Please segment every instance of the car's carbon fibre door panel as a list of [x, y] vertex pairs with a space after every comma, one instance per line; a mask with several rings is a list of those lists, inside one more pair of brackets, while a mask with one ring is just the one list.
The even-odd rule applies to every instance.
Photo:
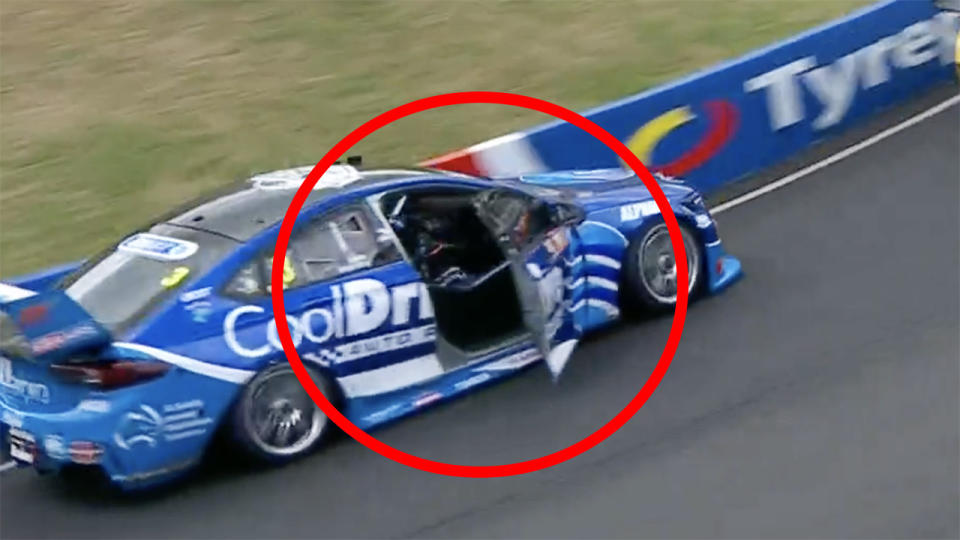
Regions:
[[582, 333], [582, 327], [575, 318], [576, 294], [583, 289], [583, 265], [578, 263], [580, 252], [580, 239], [572, 223], [557, 222], [557, 215], [548, 202], [509, 190], [494, 190], [483, 194], [477, 200], [478, 212], [494, 233], [511, 262], [525, 324], [534, 337], [554, 378], [558, 377], [565, 367]]

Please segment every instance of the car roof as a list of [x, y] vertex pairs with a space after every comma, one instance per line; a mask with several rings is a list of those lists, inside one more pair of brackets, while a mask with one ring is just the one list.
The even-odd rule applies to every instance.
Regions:
[[[230, 185], [187, 204], [171, 213], [162, 221], [171, 224], [205, 231], [243, 242], [281, 220], [289, 207], [297, 190], [313, 166], [308, 166], [263, 173]], [[303, 209], [324, 199], [337, 195], [401, 179], [452, 179], [461, 175], [426, 169], [409, 168], [361, 170], [348, 165], [334, 165], [327, 171], [307, 197]]]

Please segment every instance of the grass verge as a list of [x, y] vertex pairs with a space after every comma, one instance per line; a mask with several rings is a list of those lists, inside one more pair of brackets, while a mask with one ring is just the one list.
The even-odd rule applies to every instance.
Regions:
[[[134, 2], [4, 0], [0, 5], [0, 277], [86, 256], [151, 216], [220, 183], [258, 171], [315, 163], [340, 137], [373, 115], [412, 99], [443, 92], [481, 89], [527, 93], [579, 110], [630, 94], [758, 47], [868, 4], [869, 0], [672, 0], [568, 2], [414, 1], [384, 3], [364, 1], [146, 1]], [[371, 136], [357, 148], [372, 163], [409, 163], [543, 120], [537, 113], [490, 105], [465, 105], [424, 113], [397, 123]]]

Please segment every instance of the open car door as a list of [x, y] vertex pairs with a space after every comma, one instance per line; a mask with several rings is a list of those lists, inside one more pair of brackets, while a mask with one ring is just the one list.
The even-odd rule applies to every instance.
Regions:
[[479, 193], [474, 202], [479, 217], [491, 230], [510, 262], [526, 325], [533, 336], [554, 378], [561, 374], [582, 334], [582, 326], [576, 319], [575, 305], [584, 289], [582, 275], [584, 265], [580, 263], [580, 240], [575, 227], [584, 218], [578, 208], [564, 203], [551, 203], [520, 192], [506, 189], [495, 189]]

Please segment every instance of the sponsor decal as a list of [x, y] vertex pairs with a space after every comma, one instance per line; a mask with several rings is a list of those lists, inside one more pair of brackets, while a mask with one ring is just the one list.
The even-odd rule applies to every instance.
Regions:
[[[33, 402], [47, 404], [50, 400], [50, 392], [48, 387], [43, 384], [18, 378], [14, 375], [12, 363], [9, 359], [0, 356], [0, 389], [7, 394], [17, 396], [27, 402]], [[4, 420], [6, 423], [6, 416]]]
[[656, 202], [651, 200], [652, 201], [647, 201], [625, 205], [620, 208], [620, 216], [621, 222], [627, 222], [636, 220], [647, 216], [660, 214], [660, 212]]
[[207, 433], [209, 426], [215, 421], [204, 414], [204, 404], [202, 400], [187, 401], [164, 405], [160, 411], [148, 405], [141, 404], [138, 409], [125, 413], [114, 434], [114, 442], [123, 450], [130, 450], [138, 446], [156, 447], [160, 442], [170, 442], [200, 436]]
[[[286, 190], [299, 188], [314, 166], [299, 167], [269, 172], [251, 178], [251, 182], [256, 188], [266, 190]], [[355, 167], [348, 165], [332, 165], [321, 177], [313, 189], [338, 188], [346, 186], [362, 178], [361, 174]]]
[[191, 257], [200, 247], [195, 243], [179, 239], [148, 233], [140, 233], [128, 238], [119, 244], [118, 251], [128, 253], [162, 261], [179, 261]]
[[697, 228], [708, 228], [712, 224], [712, 220], [709, 215], [705, 214], [698, 214], [695, 216], [696, 224]]
[[515, 370], [533, 363], [541, 358], [540, 352], [535, 348], [528, 348], [485, 365], [480, 366], [474, 369], [474, 371], [496, 371]]
[[[335, 338], [350, 338], [377, 330], [387, 325], [399, 326], [409, 323], [414, 302], [418, 305], [419, 320], [433, 319], [433, 309], [425, 284], [411, 283], [389, 288], [382, 282], [372, 279], [362, 279], [331, 286], [332, 301], [329, 307], [312, 308], [298, 315], [287, 314], [287, 321], [295, 346], [299, 347], [304, 342], [321, 345]], [[271, 319], [266, 325], [266, 337], [261, 343], [241, 343], [237, 336], [237, 327], [245, 316], [257, 315], [260, 319], [266, 310], [260, 306], [246, 305], [234, 309], [223, 319], [224, 336], [228, 346], [234, 353], [246, 357], [260, 357], [283, 349], [278, 337], [275, 320]], [[432, 325], [358, 342], [358, 349], [350, 343], [336, 347], [337, 354], [352, 359], [425, 342], [433, 337]]]
[[[920, 21], [905, 28], [899, 33], [884, 37], [829, 64], [821, 65], [815, 56], [807, 56], [783, 65], [745, 81], [744, 88], [747, 92], [761, 92], [765, 94], [771, 130], [779, 131], [804, 121], [810, 113], [815, 115], [810, 124], [817, 130], [827, 129], [842, 121], [853, 104], [857, 93], [888, 84], [896, 71], [918, 67], [938, 59], [944, 66], [951, 62], [956, 31], [956, 15], [941, 13], [928, 20]], [[808, 113], [804, 104], [804, 94], [812, 95], [817, 109]]]
[[284, 288], [285, 288], [295, 282], [297, 277], [296, 271], [290, 258], [285, 256], [283, 261], [282, 282]]
[[45, 322], [49, 315], [49, 306], [46, 304], [37, 304], [35, 305], [25, 307], [19, 314], [18, 320], [21, 325], [28, 326]]
[[213, 312], [213, 305], [211, 302], [204, 300], [188, 303], [184, 308], [190, 315], [192, 320], [197, 323], [204, 323], [208, 321], [210, 316]]
[[703, 104], [709, 124], [705, 134], [685, 153], [668, 163], [653, 165], [653, 153], [658, 143], [674, 130], [698, 118], [690, 106], [678, 107], [663, 113], [644, 124], [628, 139], [626, 146], [653, 172], [659, 172], [669, 176], [681, 176], [699, 167], [718, 153], [732, 138], [738, 128], [738, 110], [731, 102], [723, 100], [714, 100]]
[[398, 411], [402, 408], [402, 404], [394, 404], [382, 409], [374, 412], [364, 417], [364, 420], [368, 422], [378, 422], [392, 415]]
[[333, 364], [345, 363], [376, 354], [396, 350], [421, 344], [433, 342], [436, 336], [436, 325], [426, 325], [419, 327], [399, 331], [349, 343], [335, 347], [333, 351], [333, 355], [330, 359]]
[[435, 391], [431, 391], [423, 394], [414, 399], [413, 404], [416, 408], [423, 407], [436, 402], [443, 398], [443, 394]]
[[96, 337], [98, 334], [96, 327], [92, 324], [88, 322], [82, 322], [68, 329], [55, 331], [41, 336], [30, 341], [30, 346], [34, 355], [41, 355], [56, 350], [62, 349], [71, 344], [83, 340], [87, 338]]
[[205, 287], [203, 288], [185, 292], [179, 295], [179, 300], [184, 303], [191, 303], [208, 298], [212, 293], [212, 287]]
[[0, 422], [14, 428], [21, 428], [23, 424], [23, 419], [18, 415], [8, 410], [4, 410], [2, 416], [0, 418]]
[[77, 407], [79, 410], [96, 413], [105, 413], [110, 412], [111, 406], [109, 401], [100, 399], [85, 399], [80, 402]]
[[63, 437], [56, 435], [47, 435], [44, 439], [44, 450], [47, 455], [56, 460], [64, 460], [70, 457], [67, 446]]
[[179, 286], [190, 273], [190, 268], [185, 266], [178, 266], [173, 268], [170, 273], [161, 279], [160, 283], [162, 287], [169, 289]]
[[488, 381], [493, 377], [488, 373], [484, 372], [473, 376], [463, 381], [458, 382], [454, 386], [455, 389], [459, 391], [465, 390]]

